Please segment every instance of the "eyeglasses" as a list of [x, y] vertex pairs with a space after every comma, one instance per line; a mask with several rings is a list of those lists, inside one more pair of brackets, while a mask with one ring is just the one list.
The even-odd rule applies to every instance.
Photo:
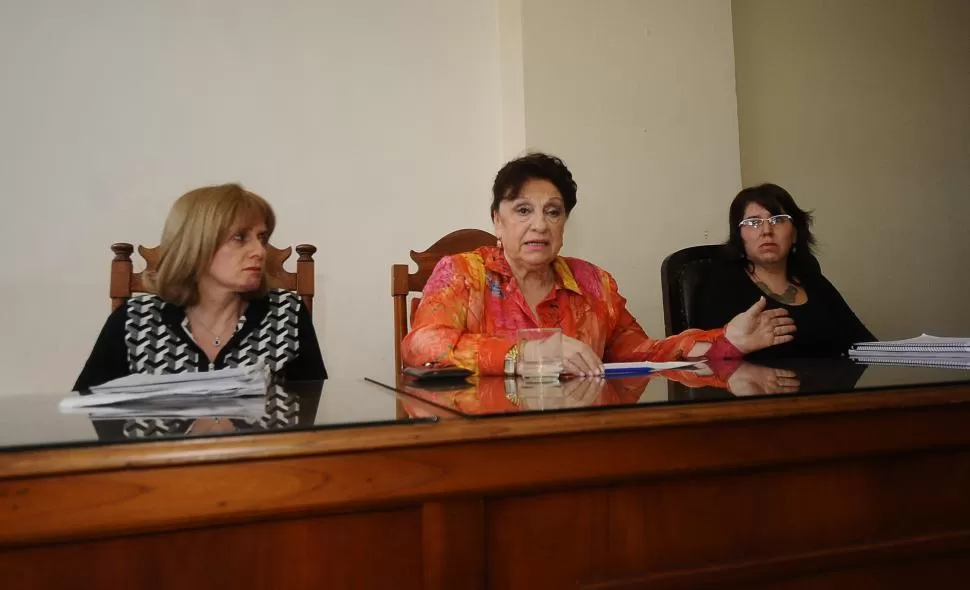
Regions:
[[785, 214], [779, 214], [766, 219], [754, 217], [744, 219], [739, 223], [739, 227], [743, 228], [747, 227], [756, 229], [760, 229], [763, 223], [767, 221], [772, 227], [782, 224], [790, 223], [792, 220], [792, 216]]

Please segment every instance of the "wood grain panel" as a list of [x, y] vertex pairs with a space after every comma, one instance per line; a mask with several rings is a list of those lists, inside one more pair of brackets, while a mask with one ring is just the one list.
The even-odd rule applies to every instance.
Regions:
[[487, 549], [492, 590], [503, 590], [517, 588], [575, 588], [578, 580], [590, 579], [602, 575], [604, 565], [609, 562], [610, 541], [608, 492], [604, 490], [582, 490], [494, 500], [488, 504]]
[[806, 576], [788, 580], [775, 580], [763, 583], [750, 583], [746, 582], [727, 587], [731, 590], [952, 590], [965, 590], [970, 579], [970, 555], [965, 554], [935, 556], [913, 559], [903, 556], [895, 560], [887, 560], [870, 566], [834, 571], [816, 572]]
[[776, 558], [712, 565], [695, 569], [675, 570], [631, 578], [581, 584], [582, 590], [686, 590], [698, 588], [771, 589], [786, 589], [879, 588], [961, 588], [970, 569], [970, 532], [903, 539], [881, 543], [800, 554], [786, 555]]
[[335, 588], [390, 588], [405, 590], [422, 588], [420, 514], [417, 509], [338, 515], [315, 519], [281, 521], [62, 545], [0, 551], [0, 579], [4, 588], [28, 589], [45, 588], [89, 590], [177, 588], [181, 590], [223, 588], [280, 590]]
[[[489, 503], [489, 553], [497, 588], [511, 589], [562, 585], [584, 580], [642, 579], [679, 588], [705, 587], [690, 576], [696, 568], [707, 577], [706, 568], [716, 563], [719, 571], [729, 571], [746, 562], [880, 543], [888, 539], [904, 539], [958, 532], [962, 543], [970, 539], [970, 451], [935, 454], [924, 453], [765, 470], [761, 469], [657, 480], [641, 484], [500, 499]], [[581, 519], [584, 514], [599, 514], [597, 518]], [[686, 570], [673, 577], [668, 573]]]
[[486, 589], [485, 517], [484, 502], [479, 498], [427, 502], [422, 507], [422, 530], [425, 590], [445, 590], [456, 588], [467, 590]]
[[0, 481], [0, 545], [139, 531], [181, 528], [251, 519], [395, 504], [436, 496], [550, 489], [563, 485], [579, 485], [774, 464], [787, 464], [933, 447], [970, 445], [967, 416], [950, 407], [901, 412], [794, 418], [782, 421], [745, 422], [589, 433], [579, 436], [538, 437], [314, 457], [229, 463], [76, 475], [67, 486], [60, 477]]

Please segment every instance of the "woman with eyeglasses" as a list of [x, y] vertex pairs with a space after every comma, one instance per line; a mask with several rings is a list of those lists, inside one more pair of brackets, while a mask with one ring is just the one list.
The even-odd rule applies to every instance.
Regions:
[[730, 233], [724, 249], [726, 255], [699, 284], [691, 303], [695, 327], [704, 329], [721, 326], [763, 296], [768, 298], [768, 308], [785, 308], [797, 327], [792, 341], [754, 353], [756, 357], [801, 357], [840, 356], [852, 343], [875, 340], [874, 336], [857, 317], [834, 286], [823, 275], [813, 253], [815, 238], [811, 231], [812, 215], [798, 207], [791, 195], [781, 187], [770, 183], [742, 190], [734, 199], [729, 210]]

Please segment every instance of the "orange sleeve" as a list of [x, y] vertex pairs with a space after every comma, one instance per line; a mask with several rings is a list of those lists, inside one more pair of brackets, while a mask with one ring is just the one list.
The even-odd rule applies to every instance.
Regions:
[[723, 389], [727, 390], [727, 380], [730, 376], [731, 372], [724, 373], [718, 372], [708, 375], [702, 375], [693, 371], [685, 370], [668, 370], [660, 374], [669, 380], [678, 382], [688, 387], [693, 388], [710, 387]]
[[416, 310], [411, 330], [402, 343], [402, 357], [406, 366], [422, 366], [427, 364], [462, 367], [480, 374], [499, 375], [504, 374], [504, 359], [510, 348], [515, 344], [512, 340], [480, 333], [470, 333], [467, 328], [469, 317], [481, 317], [484, 310], [484, 267], [470, 263], [470, 255], [442, 257], [426, 284], [421, 302]]
[[651, 339], [626, 308], [626, 300], [619, 292], [614, 279], [606, 273], [606, 289], [608, 298], [616, 320], [612, 332], [607, 340], [604, 356], [604, 362], [620, 362], [653, 361], [659, 362], [684, 360], [697, 342], [712, 343], [723, 334], [723, 329], [709, 330], [689, 329], [679, 334], [662, 339]]

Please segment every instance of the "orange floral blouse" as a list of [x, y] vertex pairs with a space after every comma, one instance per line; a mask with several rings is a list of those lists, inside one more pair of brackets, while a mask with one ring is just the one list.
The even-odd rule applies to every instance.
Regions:
[[[422, 388], [417, 382], [407, 382], [398, 386], [408, 393], [433, 405], [441, 406], [469, 415], [505, 414], [538, 409], [530, 406], [529, 401], [508, 395], [505, 377], [479, 377], [446, 390], [437, 389], [431, 390]], [[562, 407], [592, 407], [633, 405], [638, 403], [651, 379], [662, 377], [666, 380], [681, 383], [691, 388], [708, 387], [727, 389], [727, 379], [731, 373], [703, 375], [691, 371], [668, 370], [643, 376], [606, 379], [576, 380], [581, 384], [588, 383], [594, 396], [581, 400], [570, 399], [571, 404]], [[402, 398], [403, 409], [412, 417], [433, 417], [435, 414]], [[564, 392], [568, 391], [568, 383], [562, 385]], [[564, 393], [565, 397], [570, 398], [569, 393]]]
[[723, 329], [705, 331], [694, 329], [660, 340], [649, 338], [626, 308], [626, 299], [619, 294], [614, 278], [601, 268], [577, 258], [557, 257], [553, 264], [556, 277], [556, 286], [537, 307], [537, 317], [528, 306], [501, 249], [485, 246], [473, 251], [441, 259], [425, 286], [422, 299], [414, 315], [412, 329], [402, 344], [403, 361], [408, 367], [432, 364], [462, 367], [483, 374], [503, 374], [504, 358], [514, 344], [518, 329], [560, 327], [565, 335], [585, 342], [605, 362], [682, 360], [698, 342], [712, 342], [723, 334]]

